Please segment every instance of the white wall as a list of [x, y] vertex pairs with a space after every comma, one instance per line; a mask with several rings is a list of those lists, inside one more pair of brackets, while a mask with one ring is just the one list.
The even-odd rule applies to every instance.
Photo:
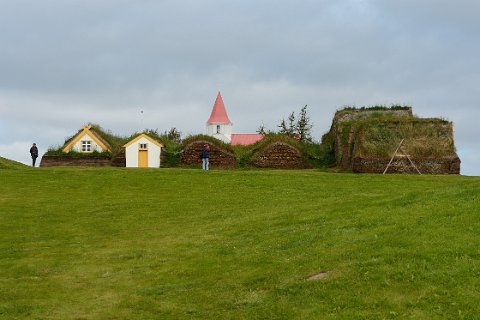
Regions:
[[160, 162], [161, 148], [156, 145], [146, 138], [142, 137], [127, 147], [125, 149], [126, 163], [126, 167], [138, 167], [138, 152], [139, 144], [143, 144], [146, 143], [148, 147], [148, 167], [153, 168], [160, 168]]
[[[207, 135], [214, 137], [224, 142], [229, 143], [230, 143], [231, 139], [232, 129], [233, 125], [231, 124], [225, 124], [207, 123]], [[220, 125], [220, 134], [217, 134], [217, 125]]]
[[75, 143], [71, 150], [78, 152], [82, 152], [82, 141], [86, 141], [87, 140], [91, 141], [91, 151], [103, 152], [104, 151], [102, 147], [99, 146], [91, 136], [87, 133], [86, 132], [76, 144]]

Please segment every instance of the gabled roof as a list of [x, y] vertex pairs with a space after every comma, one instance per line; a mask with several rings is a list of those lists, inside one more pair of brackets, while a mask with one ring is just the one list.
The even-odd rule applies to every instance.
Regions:
[[97, 133], [93, 130], [89, 130], [92, 129], [92, 125], [88, 125], [88, 126], [83, 125], [81, 130], [71, 139], [71, 141], [66, 144], [62, 150], [64, 151], [62, 152], [67, 152], [71, 151], [72, 147], [86, 134], [90, 136], [101, 148], [107, 151], [112, 152], [112, 149], [110, 145]]
[[263, 139], [264, 135], [260, 134], [232, 134], [231, 137], [231, 145], [248, 145], [253, 144], [262, 139]]
[[164, 145], [155, 140], [149, 136], [143, 133], [142, 133], [131, 140], [124, 145], [122, 146], [126, 148], [137, 141], [142, 138], [145, 138], [150, 141], [154, 144], [161, 148], [165, 146]]
[[208, 123], [223, 124], [231, 124], [231, 122], [229, 118], [228, 117], [226, 110], [220, 91], [219, 91], [216, 98], [210, 117], [207, 122]]

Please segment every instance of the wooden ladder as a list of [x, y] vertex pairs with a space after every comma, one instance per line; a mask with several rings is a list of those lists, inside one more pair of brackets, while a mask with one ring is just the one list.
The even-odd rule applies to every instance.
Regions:
[[[406, 157], [412, 166], [414, 167], [418, 174], [422, 175], [422, 174], [417, 167], [413, 162], [410, 157], [405, 151], [402, 146], [405, 139], [402, 139], [395, 151], [388, 164], [383, 173], [384, 174], [386, 174], [389, 168], [395, 157]], [[401, 152], [402, 150], [402, 154], [398, 154], [399, 149]]]

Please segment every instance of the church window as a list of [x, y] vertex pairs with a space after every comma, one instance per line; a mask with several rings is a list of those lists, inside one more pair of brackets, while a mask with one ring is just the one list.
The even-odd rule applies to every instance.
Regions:
[[216, 133], [219, 134], [220, 134], [220, 125], [217, 125], [216, 128]]

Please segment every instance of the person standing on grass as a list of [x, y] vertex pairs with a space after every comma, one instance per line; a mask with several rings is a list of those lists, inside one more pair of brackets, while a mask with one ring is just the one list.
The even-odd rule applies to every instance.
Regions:
[[209, 170], [209, 153], [210, 149], [208, 144], [204, 144], [204, 145], [201, 152], [202, 164], [202, 169], [205, 170]]
[[36, 143], [33, 143], [32, 147], [30, 148], [30, 152], [32, 159], [32, 166], [35, 167], [36, 160], [38, 156], [38, 149], [36, 145]]

